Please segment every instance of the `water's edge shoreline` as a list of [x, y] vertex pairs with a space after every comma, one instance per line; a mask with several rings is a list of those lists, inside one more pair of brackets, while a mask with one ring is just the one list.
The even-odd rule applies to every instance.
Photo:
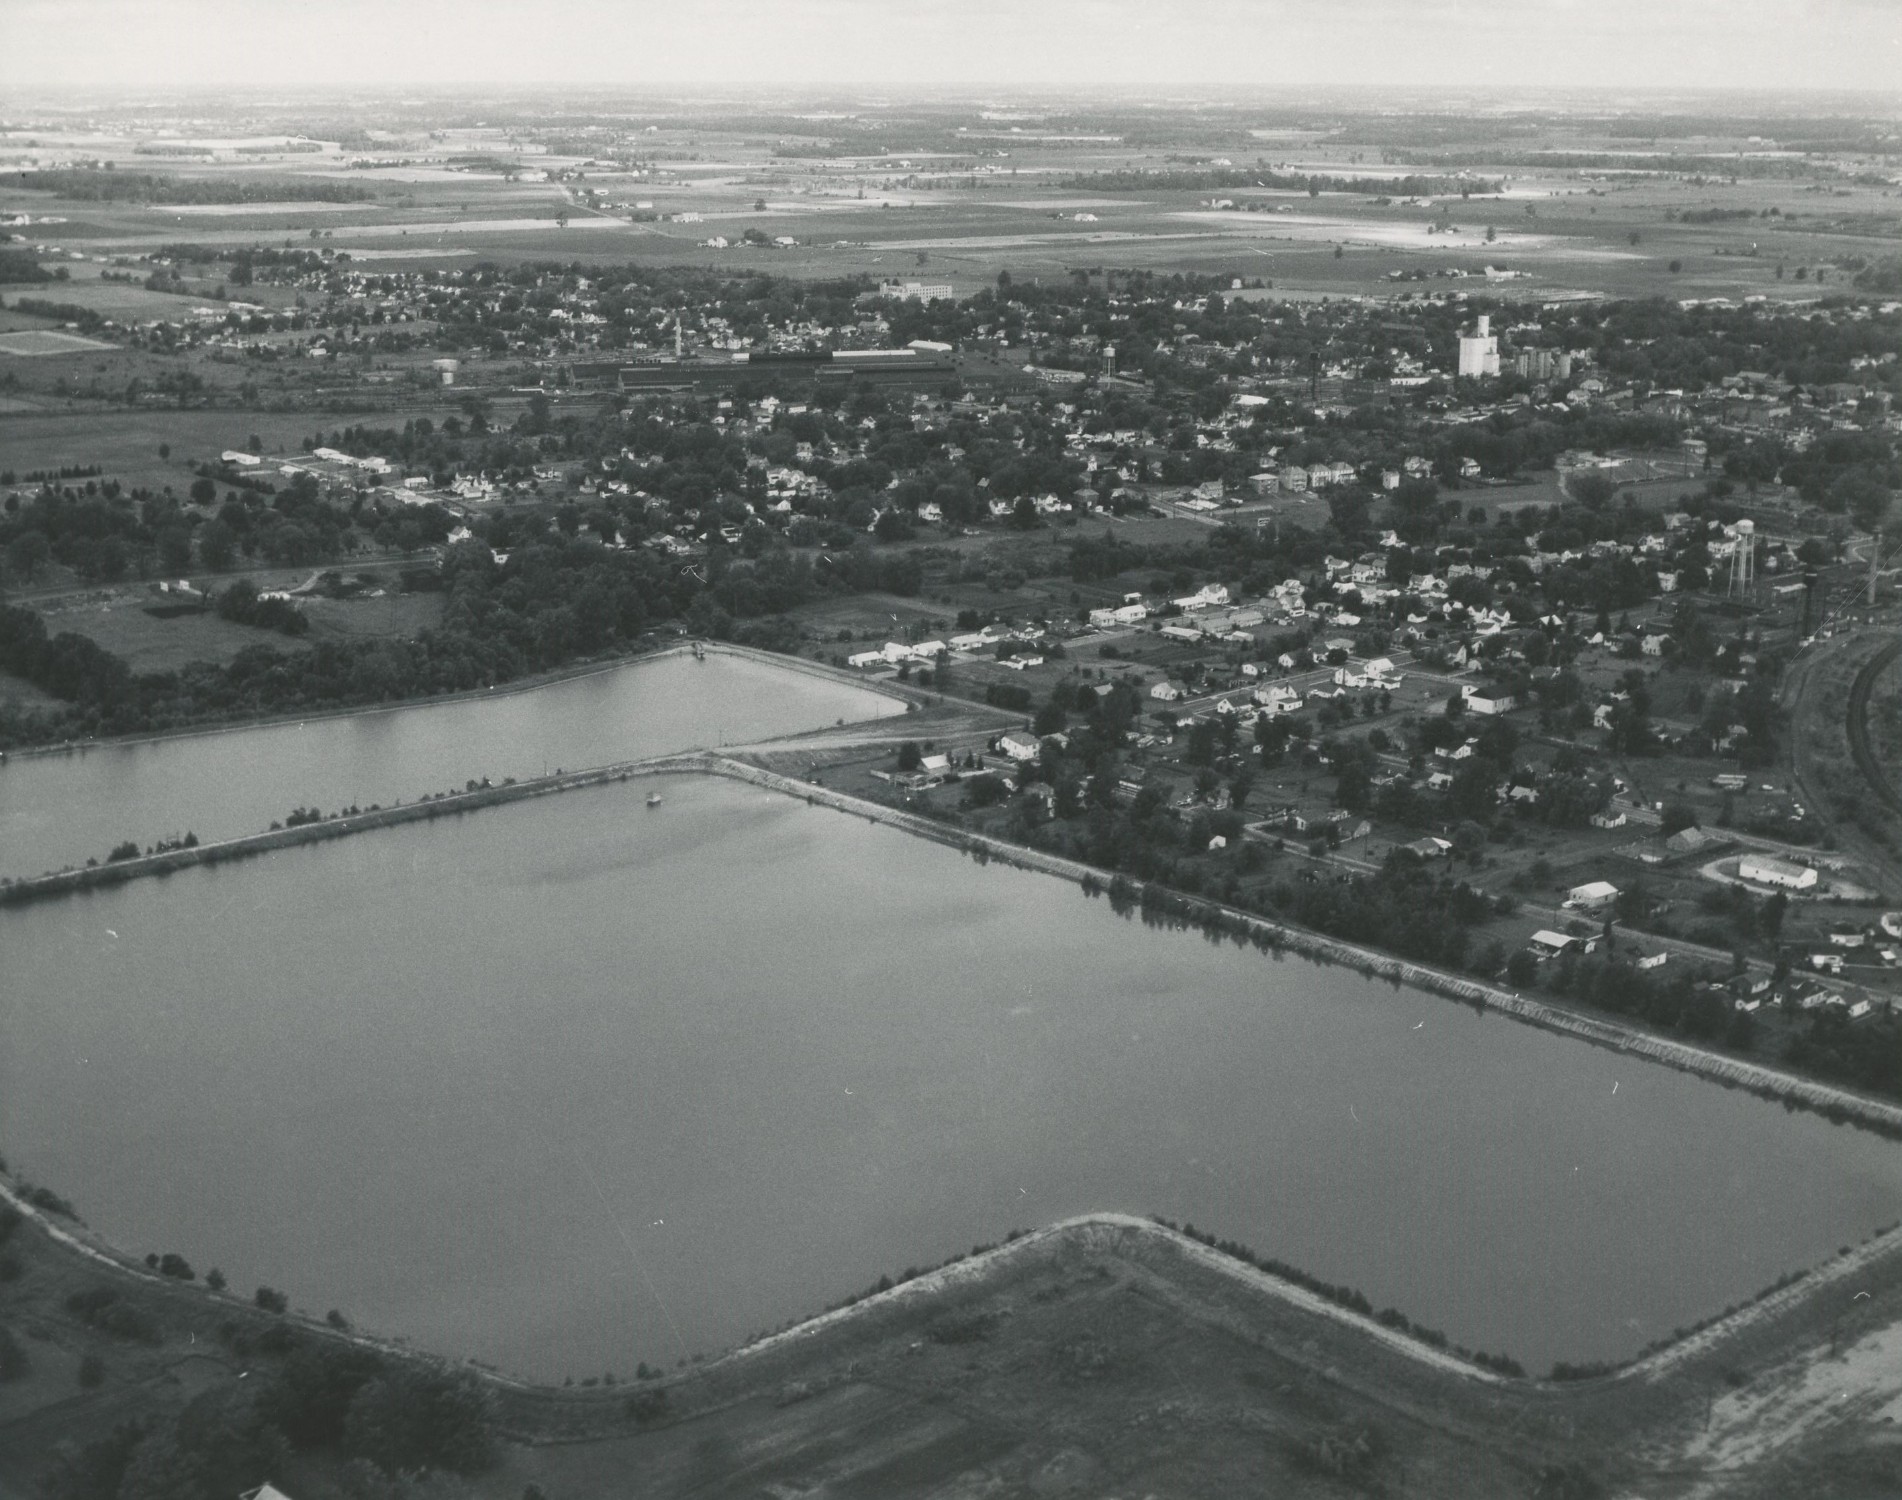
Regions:
[[505, 698], [694, 652], [735, 657], [798, 671], [916, 706], [932, 697], [924, 690], [890, 679], [868, 680], [825, 663], [729, 642], [676, 641], [540, 672], [491, 686], [326, 709], [215, 721], [163, 731], [50, 742], [0, 752], [0, 770], [8, 763], [86, 754], [93, 751], [145, 746], [299, 725], [328, 722]]
[[[690, 751], [496, 785], [195, 846], [12, 881], [0, 887], [0, 908], [116, 886], [131, 880], [236, 860], [285, 848], [572, 790], [661, 775], [708, 774], [727, 777], [886, 825], [965, 851], [1102, 890], [1115, 880], [1140, 897], [1144, 883], [1105, 870], [785, 776], [714, 752]], [[1216, 919], [1235, 935], [1259, 938], [1277, 951], [1287, 951], [1503, 1013], [1532, 1025], [1902, 1138], [1902, 1106], [1550, 1004], [1493, 983], [1412, 962], [1388, 953], [1283, 923], [1201, 897], [1179, 897], [1194, 912]]]

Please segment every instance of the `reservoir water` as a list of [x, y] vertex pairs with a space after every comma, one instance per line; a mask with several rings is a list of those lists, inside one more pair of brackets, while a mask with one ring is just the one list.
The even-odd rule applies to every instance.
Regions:
[[393, 829], [0, 913], [0, 1146], [19, 1170], [73, 1198], [92, 1225], [133, 1252], [175, 1251], [245, 1290], [266, 1282], [318, 1315], [335, 1306], [363, 1326], [538, 1375], [583, 1377], [719, 1347], [1008, 1230], [1098, 1208], [1161, 1213], [1237, 1239], [1527, 1366], [1624, 1355], [1864, 1236], [1902, 1214], [1902, 1148], [1649, 1064], [1357, 975], [1126, 921], [1063, 881], [998, 866], [795, 799], [712, 778], [674, 777], [651, 812], [639, 781]]
[[100, 858], [127, 838], [145, 845], [190, 831], [205, 841], [263, 831], [298, 806], [384, 805], [462, 786], [470, 779], [535, 776], [716, 744], [766, 738], [905, 711], [902, 700], [746, 658], [717, 653], [698, 661], [683, 653], [641, 661], [519, 692], [255, 728], [94, 747], [62, 754], [14, 757], [0, 768], [0, 876], [27, 876]]

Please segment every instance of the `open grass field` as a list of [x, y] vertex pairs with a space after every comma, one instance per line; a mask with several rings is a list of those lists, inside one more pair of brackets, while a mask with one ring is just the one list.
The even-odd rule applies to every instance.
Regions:
[[113, 345], [60, 330], [35, 328], [0, 333], [0, 354], [27, 358], [77, 354], [112, 349]]
[[[302, 603], [312, 630], [296, 642], [273, 631], [232, 623], [211, 612], [156, 618], [144, 611], [156, 598], [142, 587], [93, 594], [78, 601], [47, 608], [43, 614], [50, 632], [72, 631], [85, 636], [124, 659], [135, 672], [171, 671], [194, 661], [226, 662], [248, 647], [262, 645], [287, 650], [301, 649], [323, 638], [409, 637], [434, 624], [441, 616], [442, 596], [393, 594], [352, 600], [310, 599]], [[281, 587], [301, 582], [309, 570], [294, 575], [267, 570], [251, 575], [265, 586]]]
[[[117, 477], [128, 486], [171, 487], [182, 494], [193, 480], [192, 464], [215, 459], [226, 449], [251, 450], [254, 436], [265, 456], [296, 454], [318, 425], [330, 426], [307, 413], [279, 413], [236, 410], [190, 411], [148, 410], [0, 416], [0, 466], [21, 474], [69, 465], [99, 465], [107, 477]], [[407, 415], [400, 412], [376, 418], [400, 427]], [[160, 446], [169, 447], [170, 457], [160, 457]]]
[[[1490, 519], [1499, 513], [1515, 513], [1525, 505], [1549, 507], [1565, 503], [1566, 497], [1557, 472], [1549, 470], [1529, 473], [1513, 481], [1472, 486], [1452, 493], [1464, 509], [1482, 508]], [[1658, 515], [1677, 509], [1682, 496], [1698, 491], [1702, 479], [1676, 478], [1624, 480], [1621, 474], [1643, 472], [1637, 468], [1603, 470], [1617, 486], [1614, 504], [1622, 504], [1624, 495], [1631, 495], [1641, 510]]]

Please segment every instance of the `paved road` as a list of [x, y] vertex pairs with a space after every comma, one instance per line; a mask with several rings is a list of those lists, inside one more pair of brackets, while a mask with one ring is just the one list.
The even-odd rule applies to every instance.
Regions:
[[1881, 675], [1891, 667], [1902, 652], [1902, 642], [1892, 642], [1877, 651], [1862, 667], [1853, 683], [1846, 708], [1846, 726], [1853, 756], [1873, 794], [1894, 813], [1902, 813], [1902, 800], [1887, 769], [1880, 764], [1870, 742], [1867, 717], [1874, 686]]

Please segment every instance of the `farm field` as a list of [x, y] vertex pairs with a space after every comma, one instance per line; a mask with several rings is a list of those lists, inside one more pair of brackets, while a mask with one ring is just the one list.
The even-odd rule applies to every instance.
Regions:
[[[1436, 170], [1432, 149], [1408, 148], [1409, 122], [1397, 124], [1389, 163], [1368, 162], [1355, 142], [1210, 116], [1170, 122], [1176, 150], [1138, 144], [1119, 130], [1033, 134], [970, 128], [954, 103], [895, 119], [901, 134], [939, 148], [908, 153], [902, 143], [846, 156], [823, 134], [767, 133], [684, 104], [654, 110], [655, 125], [603, 160], [543, 148], [523, 158], [520, 130], [493, 126], [394, 139], [381, 165], [357, 169], [339, 147], [230, 160], [163, 162], [184, 183], [211, 176], [257, 182], [261, 202], [60, 203], [0, 183], [0, 209], [49, 210], [65, 220], [47, 238], [87, 254], [143, 253], [168, 242], [309, 244], [376, 257], [478, 256], [704, 264], [796, 276], [923, 275], [969, 293], [1006, 270], [1037, 277], [1093, 266], [1182, 270], [1273, 280], [1274, 290], [1383, 297], [1410, 285], [1392, 278], [1495, 265], [1526, 295], [1802, 296], [1811, 288], [1775, 275], [1778, 265], [1822, 261], [1894, 242], [1895, 220], [1882, 188], [1855, 175], [1847, 162], [1799, 157], [1732, 178], [1615, 168], [1619, 151], [1583, 123], [1543, 120], [1544, 158], [1516, 143], [1497, 166], [1462, 155], [1459, 170], [1501, 192], [1404, 196], [1377, 192], [1383, 181]], [[1185, 160], [1236, 164], [1222, 188], [1174, 185]], [[1718, 137], [1646, 148], [1693, 162], [1717, 157], [1738, 144]], [[75, 130], [53, 144], [124, 153], [126, 137]], [[797, 243], [763, 250], [738, 243], [749, 226]], [[1308, 174], [1330, 182], [1318, 195], [1280, 184]], [[370, 194], [366, 201], [315, 201], [342, 189]], [[1365, 193], [1332, 184], [1367, 182]]]

